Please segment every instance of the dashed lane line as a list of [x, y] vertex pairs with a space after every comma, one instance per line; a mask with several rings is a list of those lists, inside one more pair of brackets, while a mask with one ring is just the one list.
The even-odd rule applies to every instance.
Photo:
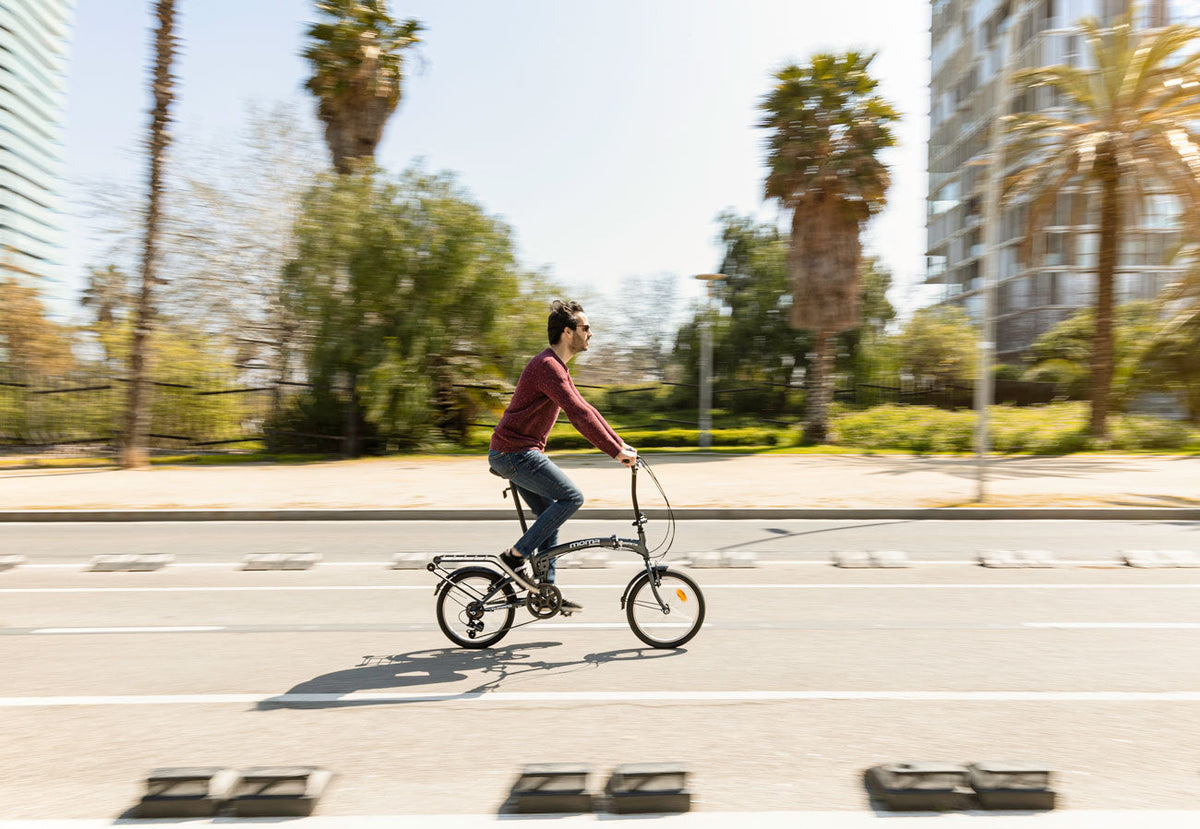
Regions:
[[[701, 582], [702, 590], [850, 590], [1193, 590], [1200, 589], [1200, 583], [1133, 584], [1089, 583], [1010, 583], [992, 584], [970, 583], [867, 583], [709, 584]], [[189, 592], [286, 592], [353, 591], [433, 591], [434, 583], [418, 585], [263, 585], [187, 586], [99, 587], [48, 587], [0, 588], [0, 594], [40, 593], [45, 594], [96, 593]], [[571, 584], [571, 590], [623, 590], [626, 585], [622, 584]]]

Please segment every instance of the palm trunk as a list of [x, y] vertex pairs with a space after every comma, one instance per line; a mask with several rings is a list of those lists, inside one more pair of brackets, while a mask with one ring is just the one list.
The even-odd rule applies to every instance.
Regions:
[[828, 424], [829, 408], [833, 395], [833, 376], [835, 352], [835, 332], [826, 330], [816, 333], [816, 349], [815, 358], [811, 364], [811, 372], [806, 409], [806, 420], [803, 435], [804, 442], [822, 444], [828, 441]]
[[1117, 161], [1111, 146], [1101, 148], [1097, 166], [1101, 183], [1101, 216], [1099, 254], [1097, 273], [1094, 338], [1092, 351], [1090, 432], [1093, 438], [1102, 443], [1107, 441], [1107, 419], [1110, 401], [1114, 359], [1113, 348], [1114, 284], [1120, 223], [1120, 173]]
[[146, 234], [142, 263], [142, 283], [135, 319], [130, 361], [130, 375], [125, 429], [119, 454], [119, 463], [124, 468], [142, 468], [148, 465], [147, 437], [150, 417], [149, 342], [154, 318], [153, 289], [156, 280], [157, 258], [157, 242], [161, 204], [164, 159], [169, 140], [170, 106], [174, 97], [171, 70], [174, 52], [174, 0], [158, 0], [156, 13], [159, 23], [155, 38], [156, 58], [153, 82], [154, 106], [151, 115], [149, 147], [150, 153], [149, 195], [146, 222]]

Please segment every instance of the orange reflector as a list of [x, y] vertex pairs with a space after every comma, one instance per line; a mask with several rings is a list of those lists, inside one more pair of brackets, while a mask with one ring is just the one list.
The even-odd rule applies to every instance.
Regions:
[[676, 594], [678, 598], [681, 602], [685, 602], [688, 600], [685, 591], [681, 589], [677, 589]]

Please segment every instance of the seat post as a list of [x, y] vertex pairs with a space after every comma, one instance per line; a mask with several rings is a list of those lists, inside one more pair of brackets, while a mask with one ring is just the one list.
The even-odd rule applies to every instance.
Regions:
[[514, 485], [505, 490], [505, 493], [511, 492], [521, 526], [523, 535], [528, 530], [521, 501]]
[[[507, 498], [510, 492], [511, 492], [523, 533], [527, 532], [528, 529], [521, 502], [515, 485], [509, 482], [509, 486], [502, 492], [503, 497]], [[490, 473], [505, 480], [502, 475], [489, 467]]]

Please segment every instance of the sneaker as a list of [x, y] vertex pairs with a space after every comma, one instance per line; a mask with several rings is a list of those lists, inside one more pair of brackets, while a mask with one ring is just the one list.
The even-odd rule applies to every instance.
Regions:
[[565, 614], [577, 613], [582, 611], [583, 609], [582, 605], [564, 598], [560, 607], [560, 611]]
[[499, 557], [502, 563], [516, 579], [519, 585], [529, 590], [536, 589], [536, 586], [529, 577], [525, 569], [526, 557], [515, 554], [510, 550], [500, 555]]

